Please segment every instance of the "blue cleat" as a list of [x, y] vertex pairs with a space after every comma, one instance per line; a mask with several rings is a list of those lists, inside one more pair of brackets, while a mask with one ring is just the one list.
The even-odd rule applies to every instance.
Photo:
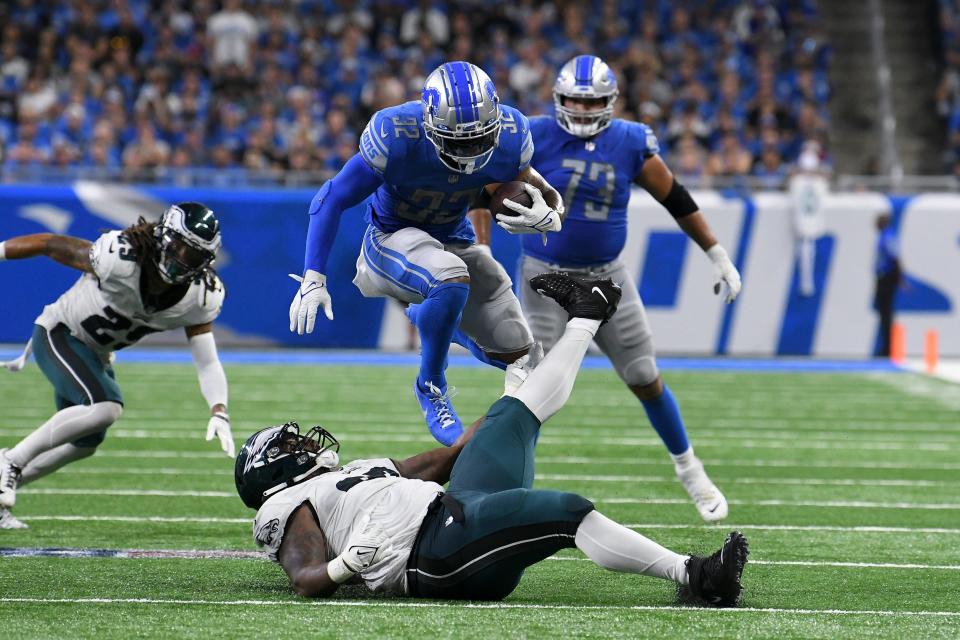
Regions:
[[452, 445], [463, 433], [463, 426], [450, 401], [453, 394], [453, 389], [450, 394], [428, 381], [422, 389], [419, 379], [415, 382], [414, 389], [424, 415], [428, 428], [435, 439], [446, 446]]

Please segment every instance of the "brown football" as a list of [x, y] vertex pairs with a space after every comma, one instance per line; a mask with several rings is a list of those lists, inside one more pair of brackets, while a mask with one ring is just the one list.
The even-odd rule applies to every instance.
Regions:
[[489, 208], [494, 217], [501, 213], [507, 216], [518, 216], [517, 212], [503, 205], [503, 199], [509, 199], [523, 206], [528, 207], [532, 206], [533, 202], [532, 198], [526, 191], [524, 187], [525, 182], [517, 181], [512, 181], [501, 184], [493, 194], [490, 201]]

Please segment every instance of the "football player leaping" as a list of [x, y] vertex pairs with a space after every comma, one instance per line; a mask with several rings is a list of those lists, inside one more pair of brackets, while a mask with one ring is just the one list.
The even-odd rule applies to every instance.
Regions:
[[511, 202], [517, 214], [502, 224], [510, 233], [540, 234], [561, 229], [562, 199], [529, 165], [533, 149], [527, 118], [517, 110], [500, 104], [493, 82], [481, 69], [467, 62], [449, 62], [434, 70], [425, 81], [421, 99], [376, 112], [361, 135], [359, 153], [349, 160], [339, 174], [321, 187], [310, 205], [304, 273], [289, 310], [291, 331], [311, 333], [319, 306], [329, 320], [333, 319], [331, 296], [326, 287], [327, 262], [342, 212], [374, 194], [367, 208], [367, 228], [356, 267], [355, 285], [367, 297], [390, 297], [409, 304], [408, 315], [419, 331], [422, 345], [421, 366], [414, 388], [432, 435], [443, 444], [452, 444], [463, 432], [462, 424], [449, 400], [445, 370], [450, 341], [465, 345], [482, 361], [504, 368], [526, 354], [534, 342], [506, 273], [485, 248], [475, 245], [475, 234], [466, 213], [494, 191], [499, 183], [515, 180], [527, 181], [533, 204], [530, 209]]
[[[613, 364], [620, 377], [641, 402], [650, 421], [671, 454], [678, 477], [705, 521], [716, 521], [728, 516], [726, 499], [708, 477], [689, 443], [676, 399], [660, 377], [655, 360], [652, 335], [636, 285], [618, 257], [626, 242], [627, 208], [632, 182], [644, 187], [674, 216], [681, 229], [705, 251], [715, 266], [718, 292], [723, 284], [727, 303], [732, 302], [741, 289], [741, 277], [686, 189], [679, 184], [658, 154], [658, 143], [649, 126], [613, 118], [614, 103], [618, 95], [616, 78], [605, 62], [595, 56], [581, 55], [564, 64], [554, 85], [555, 117], [532, 117], [531, 128], [536, 150], [531, 165], [562, 192], [567, 205], [567, 218], [562, 232], [552, 235], [549, 244], [524, 239], [521, 272], [523, 279], [550, 269], [592, 278], [609, 278], [622, 285], [624, 293], [620, 313], [597, 333], [596, 342]], [[520, 300], [536, 339], [548, 350], [562, 334], [565, 317], [560, 310], [524, 289]]]
[[207, 424], [207, 441], [217, 436], [224, 451], [232, 458], [234, 447], [227, 410], [228, 384], [216, 350], [211, 323], [219, 314], [226, 292], [211, 266], [221, 242], [219, 223], [213, 212], [202, 204], [189, 202], [170, 206], [157, 223], [141, 220], [126, 229], [102, 234], [94, 243], [78, 238], [46, 233], [16, 237], [0, 243], [0, 260], [22, 259], [42, 255], [84, 272], [76, 283], [38, 316], [26, 354], [4, 366], [14, 371], [22, 367], [31, 347], [38, 365], [54, 388], [57, 413], [10, 449], [0, 451], [0, 528], [24, 527], [8, 510], [15, 505], [17, 486], [37, 480], [68, 463], [92, 455], [104, 439], [107, 428], [122, 416], [123, 400], [110, 363], [112, 352], [133, 344], [150, 333], [183, 327], [189, 339], [201, 391], [212, 411]]
[[[387, 458], [358, 460], [339, 466], [339, 442], [319, 426], [302, 436], [294, 423], [263, 429], [249, 438], [237, 457], [235, 475], [238, 492], [247, 506], [258, 510], [253, 529], [255, 540], [284, 570], [297, 594], [317, 598], [333, 594], [339, 585], [358, 577], [369, 589], [426, 598], [494, 600], [505, 598], [516, 588], [526, 568], [565, 548], [578, 548], [598, 565], [610, 570], [648, 575], [677, 582], [686, 601], [712, 606], [736, 606], [741, 592], [740, 578], [748, 555], [747, 540], [738, 532], [729, 533], [721, 549], [708, 557], [682, 556], [600, 514], [589, 500], [573, 493], [533, 489], [534, 449], [541, 425], [566, 403], [587, 347], [601, 326], [613, 314], [622, 293], [610, 280], [578, 281], [560, 273], [535, 277], [530, 284], [562, 305], [572, 318], [549, 354], [517, 388], [493, 404], [485, 417], [451, 447], [431, 450], [401, 461]], [[450, 480], [446, 493], [440, 485]]]

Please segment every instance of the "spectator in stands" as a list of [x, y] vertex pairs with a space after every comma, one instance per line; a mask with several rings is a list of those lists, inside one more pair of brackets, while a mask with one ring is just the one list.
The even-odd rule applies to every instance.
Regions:
[[222, 10], [212, 15], [207, 25], [207, 33], [211, 47], [210, 65], [212, 70], [217, 71], [233, 65], [245, 72], [251, 70], [250, 48], [256, 40], [258, 33], [258, 25], [253, 16], [244, 10], [242, 0], [224, 0]]
[[[375, 110], [419, 96], [425, 74], [446, 59], [467, 59], [482, 65], [496, 83], [503, 101], [533, 114], [550, 113], [553, 98], [544, 90], [557, 66], [579, 52], [603, 53], [619, 78], [624, 117], [640, 117], [661, 136], [664, 154], [705, 175], [717, 170], [728, 133], [737, 133], [739, 150], [721, 173], [775, 166], [776, 155], [761, 139], [770, 126], [779, 130], [777, 149], [782, 164], [793, 164], [804, 136], [825, 140], [829, 86], [826, 75], [829, 52], [810, 0], [716, 0], [685, 3], [602, 0], [591, 5], [571, 1], [496, 3], [471, 2], [463, 6], [426, 0], [271, 0], [196, 0], [181, 2], [47, 0], [15, 3], [9, 12], [0, 11], [0, 146], [8, 167], [13, 146], [33, 164], [67, 163], [69, 147], [54, 157], [53, 141], [78, 148], [80, 165], [110, 167], [123, 156], [138, 165], [141, 121], [151, 123], [154, 143], [167, 144], [168, 154], [152, 152], [149, 171], [162, 172], [167, 163], [209, 165], [212, 149], [226, 145], [233, 163], [244, 168], [296, 166], [308, 171], [336, 165], [343, 149]], [[956, 3], [944, 1], [946, 67], [938, 106], [960, 139], [960, 49]], [[333, 108], [346, 114], [348, 136], [323, 121]], [[308, 149], [288, 145], [293, 131], [307, 134], [311, 141]], [[89, 135], [103, 120], [113, 129], [112, 140]], [[79, 114], [85, 111], [85, 125], [71, 129], [69, 114]], [[251, 131], [268, 128], [247, 154]], [[27, 133], [20, 136], [18, 120], [27, 113]], [[242, 112], [239, 134], [230, 107]], [[275, 111], [265, 118], [260, 110], [270, 103]], [[710, 163], [703, 159], [707, 148], [716, 150]], [[772, 185], [778, 171], [765, 168]]]

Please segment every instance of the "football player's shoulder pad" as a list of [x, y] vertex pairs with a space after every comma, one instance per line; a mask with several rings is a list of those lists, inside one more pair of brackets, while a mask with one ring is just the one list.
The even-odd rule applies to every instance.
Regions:
[[659, 142], [654, 132], [648, 125], [638, 122], [619, 119], [615, 119], [610, 128], [612, 133], [620, 136], [629, 141], [630, 146], [644, 157], [650, 157], [660, 153], [660, 149]]
[[502, 123], [499, 144], [499, 148], [510, 154], [516, 154], [520, 172], [529, 166], [534, 152], [534, 143], [532, 135], [530, 122], [527, 117], [518, 110], [508, 105], [501, 105], [501, 111]]
[[89, 255], [92, 268], [94, 273], [101, 282], [114, 278], [123, 278], [132, 276], [136, 271], [138, 267], [134, 250], [131, 244], [122, 235], [120, 230], [114, 230], [103, 234], [92, 243]]
[[402, 162], [407, 153], [408, 144], [422, 137], [419, 115], [420, 111], [420, 103], [416, 101], [382, 109], [371, 117], [360, 138], [359, 151], [364, 161], [377, 173], [384, 175], [391, 163]]

